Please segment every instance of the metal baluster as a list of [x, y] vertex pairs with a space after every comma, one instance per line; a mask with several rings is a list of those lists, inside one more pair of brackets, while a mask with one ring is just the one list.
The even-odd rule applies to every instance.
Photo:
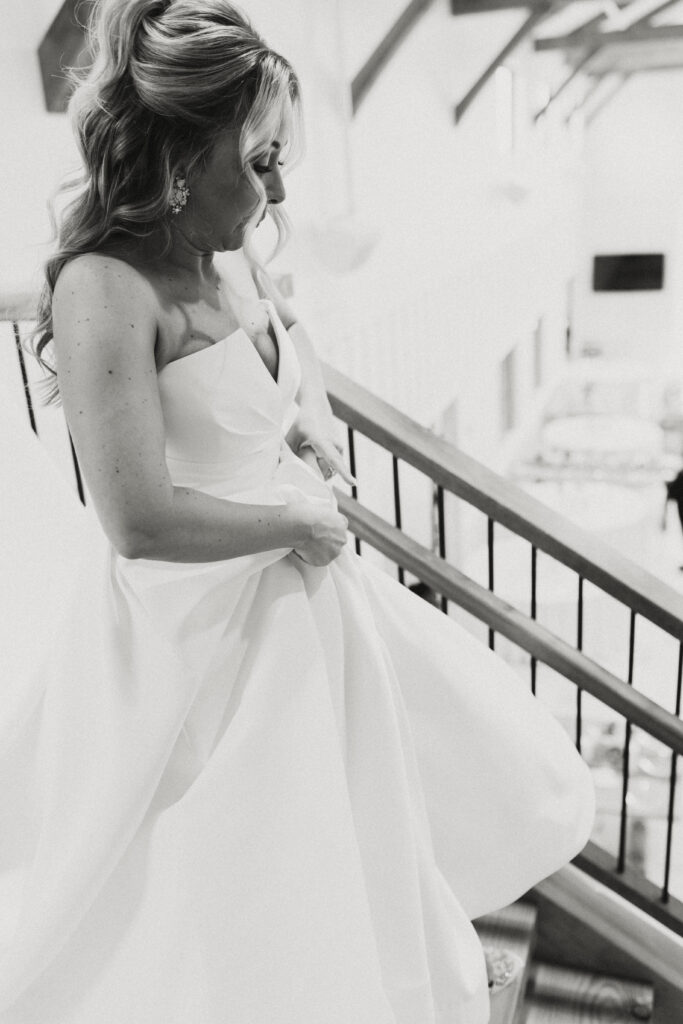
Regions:
[[[623, 757], [623, 779], [621, 809], [619, 841], [619, 849], [617, 867], [617, 872], [621, 873], [625, 870], [626, 852], [627, 808], [631, 730], [631, 724], [627, 719], [626, 726], [625, 739]], [[630, 617], [629, 645], [628, 682], [630, 687], [633, 683], [634, 654], [635, 638], [635, 624], [636, 612], [631, 608]]]
[[[531, 619], [535, 621], [537, 617], [537, 549], [535, 545], [531, 545]], [[532, 655], [530, 660], [531, 682], [531, 690], [532, 694], [536, 695], [537, 659]]]
[[[347, 426], [349, 457], [349, 468], [352, 476], [356, 479], [356, 469], [355, 448], [354, 433], [353, 428]], [[357, 501], [358, 493], [356, 484], [351, 484], [351, 491], [353, 499]], [[361, 555], [361, 544], [359, 539], [356, 535], [355, 540], [355, 549], [357, 554]]]
[[[488, 516], [487, 535], [488, 561], [488, 588], [492, 593], [494, 589], [494, 520]], [[490, 649], [493, 650], [495, 646], [495, 634], [493, 629], [489, 627], [488, 634], [488, 641]]]
[[[667, 827], [664, 881], [661, 898], [663, 902], [668, 902], [669, 896], [669, 885], [671, 862], [672, 841], [677, 773], [677, 763], [678, 755], [672, 751], [669, 790], [669, 799], [667, 817]], [[683, 669], [683, 642], [679, 647], [678, 673], [675, 711], [676, 717], [680, 716], [681, 707]]]
[[36, 435], [38, 435], [37, 427], [29, 385], [24, 354], [18, 325], [15, 320], [12, 325], [16, 349], [18, 357], [24, 392], [31, 427]]
[[[579, 575], [578, 580], [579, 585], [578, 594], [577, 621], [577, 651], [581, 652], [583, 644], [583, 622], [584, 600], [584, 580], [583, 576]], [[583, 692], [581, 688], [577, 686], [576, 697], [576, 746], [579, 753], [581, 753], [582, 745], [582, 698]]]
[[[444, 494], [443, 486], [438, 485], [436, 491], [438, 526], [438, 545], [439, 555], [441, 559], [445, 560], [446, 556], [445, 525]], [[443, 594], [440, 599], [440, 605], [441, 609], [444, 613], [448, 613], [448, 600]]]
[[[400, 500], [400, 489], [398, 465], [398, 460], [396, 456], [392, 454], [393, 474], [394, 508], [395, 520], [395, 524], [398, 529], [402, 529], [401, 505]], [[398, 565], [398, 579], [401, 584], [405, 584], [405, 576], [404, 569]]]

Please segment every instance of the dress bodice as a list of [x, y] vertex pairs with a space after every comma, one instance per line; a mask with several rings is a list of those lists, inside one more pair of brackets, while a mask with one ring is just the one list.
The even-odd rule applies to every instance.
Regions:
[[166, 434], [166, 457], [173, 483], [224, 495], [253, 489], [272, 478], [280, 459], [283, 441], [296, 413], [295, 400], [301, 377], [297, 356], [292, 343], [270, 300], [264, 300], [275, 334], [278, 351], [277, 378], [271, 375], [246, 331], [240, 328], [216, 343], [167, 364], [159, 373], [158, 381]]

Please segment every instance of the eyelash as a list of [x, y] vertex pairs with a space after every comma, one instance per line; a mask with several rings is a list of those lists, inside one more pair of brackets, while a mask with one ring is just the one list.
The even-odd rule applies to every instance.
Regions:
[[[270, 165], [261, 165], [253, 162], [252, 166], [255, 171], [260, 174], [270, 173], [271, 169]], [[284, 167], [284, 161], [278, 161], [277, 164], [278, 167]]]

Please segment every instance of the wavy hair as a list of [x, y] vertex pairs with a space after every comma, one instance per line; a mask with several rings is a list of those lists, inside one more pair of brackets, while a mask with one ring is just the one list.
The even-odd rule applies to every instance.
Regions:
[[[160, 233], [163, 255], [171, 246], [170, 198], [174, 178], [180, 171], [191, 181], [193, 171], [204, 167], [220, 129], [239, 129], [239, 151], [244, 171], [261, 201], [246, 230], [244, 248], [252, 264], [259, 265], [249, 242], [266, 201], [264, 186], [251, 166], [284, 125], [288, 139], [288, 164], [297, 158], [303, 145], [298, 77], [287, 60], [267, 46], [238, 8], [228, 0], [96, 0], [87, 33], [93, 62], [86, 72], [71, 72], [76, 84], [68, 109], [83, 164], [79, 174], [61, 185], [54, 200], [76, 191], [58, 218], [52, 205], [57, 249], [45, 264], [45, 282], [39, 302], [32, 349], [48, 376], [48, 401], [58, 398], [57, 374], [45, 350], [53, 338], [52, 297], [59, 274], [69, 260], [129, 237], [142, 239]], [[279, 236], [271, 257], [280, 249], [288, 234], [288, 220], [282, 208], [268, 206]]]

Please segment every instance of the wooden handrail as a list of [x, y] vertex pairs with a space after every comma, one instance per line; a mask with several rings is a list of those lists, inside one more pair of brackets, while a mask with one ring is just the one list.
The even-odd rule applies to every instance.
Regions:
[[463, 499], [655, 624], [683, 642], [683, 595], [567, 519], [453, 446], [330, 366], [324, 365], [325, 381], [333, 410], [342, 420], [423, 473], [446, 490]]
[[683, 755], [683, 722], [556, 636], [549, 630], [448, 564], [432, 552], [347, 495], [336, 491], [339, 508], [347, 518], [352, 532], [434, 589], [544, 663], [677, 753]]
[[627, 866], [620, 872], [615, 872], [615, 857], [590, 840], [573, 862], [577, 867], [677, 934], [683, 935], [683, 902], [670, 895], [666, 901], [662, 899], [661, 888], [638, 871]]

